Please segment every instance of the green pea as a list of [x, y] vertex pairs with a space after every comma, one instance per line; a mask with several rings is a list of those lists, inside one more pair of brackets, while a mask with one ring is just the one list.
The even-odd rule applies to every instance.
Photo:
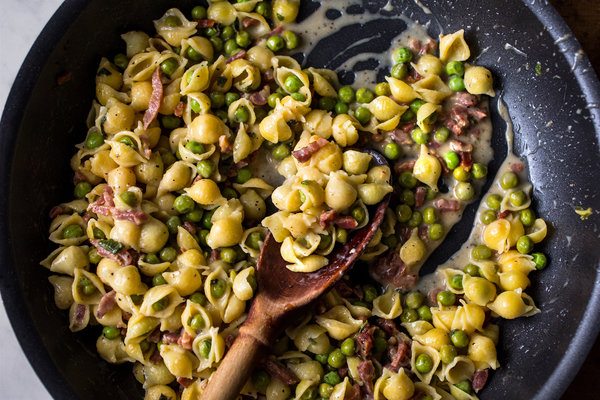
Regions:
[[235, 123], [246, 123], [249, 121], [250, 115], [248, 109], [244, 106], [238, 108], [234, 111], [234, 115], [233, 119]]
[[414, 211], [411, 217], [407, 223], [408, 226], [412, 228], [416, 228], [416, 227], [420, 226], [423, 221], [422, 214], [418, 211]]
[[444, 229], [442, 225], [438, 223], [431, 224], [428, 230], [428, 235], [431, 240], [438, 240], [442, 238], [444, 234]]
[[512, 205], [516, 207], [522, 206], [527, 200], [527, 195], [521, 190], [520, 190], [510, 193], [509, 198], [509, 200]]
[[267, 116], [267, 112], [265, 108], [263, 107], [255, 107], [254, 110], [257, 124], [258, 123], [259, 123]]
[[385, 338], [381, 337], [376, 337], [373, 344], [373, 350], [372, 348], [373, 353], [377, 354], [381, 354], [382, 353], [386, 350], [387, 346], [387, 341]]
[[370, 89], [366, 88], [359, 88], [356, 92], [356, 101], [359, 103], [370, 103], [374, 98], [374, 94]]
[[165, 25], [169, 27], [174, 27], [181, 26], [182, 24], [181, 20], [177, 17], [173, 15], [169, 15], [165, 20]]
[[355, 94], [354, 89], [350, 86], [342, 86], [338, 91], [338, 96], [340, 100], [341, 101], [345, 103], [352, 103], [355, 99]]
[[195, 209], [189, 212], [184, 216], [186, 220], [194, 223], [198, 223], [202, 221], [202, 218], [204, 213], [203, 209], [199, 208], [195, 208]]
[[496, 194], [491, 194], [493, 195], [488, 196], [487, 201], [486, 201], [489, 208], [496, 211], [499, 211], [501, 207], [502, 198], [500, 195]]
[[135, 206], [137, 203], [137, 199], [136, 195], [133, 192], [127, 191], [120, 193], [119, 196], [123, 202], [130, 206]]
[[433, 207], [426, 207], [423, 211], [422, 213], [424, 222], [429, 225], [434, 224], [437, 220], [437, 213], [435, 208]]
[[408, 72], [408, 68], [407, 64], [403, 63], [396, 63], [392, 68], [390, 72], [390, 74], [393, 78], [398, 79], [403, 79], [407, 76]]
[[232, 188], [231, 187], [227, 187], [223, 189], [222, 192], [223, 197], [224, 197], [229, 200], [229, 199], [236, 198], [238, 197], [238, 193]]
[[146, 262], [150, 264], [156, 264], [160, 263], [160, 260], [158, 256], [154, 253], [148, 253], [143, 257], [143, 261]]
[[520, 211], [520, 220], [524, 226], [531, 226], [535, 222], [536, 216], [535, 218], [535, 213], [529, 208]]
[[221, 37], [223, 40], [227, 40], [232, 38], [234, 37], [236, 33], [234, 28], [230, 25], [224, 27], [221, 33]]
[[454, 177], [457, 181], [461, 182], [465, 182], [469, 180], [470, 178], [470, 172], [465, 169], [464, 167], [460, 166], [458, 166], [458, 167], [454, 169], [453, 174]]
[[440, 126], [436, 131], [434, 135], [434, 140], [439, 143], [445, 143], [448, 139], [450, 135], [450, 130], [445, 126]]
[[401, 313], [400, 318], [402, 322], [409, 323], [417, 321], [419, 317], [418, 313], [415, 309], [407, 308]]
[[[323, 381], [328, 384], [334, 386], [340, 383], [341, 379], [337, 371], [330, 371], [324, 375]], [[329, 358], [332, 354], [328, 355], [328, 360], [329, 362]], [[335, 367], [333, 368], [337, 368], [339, 367]]]
[[92, 284], [91, 283], [82, 287], [82, 291], [85, 296], [89, 296], [93, 295], [96, 291], [96, 287]]
[[405, 298], [405, 300], [406, 306], [412, 309], [418, 309], [422, 304], [424, 300], [424, 296], [421, 292], [417, 291], [413, 291], [413, 292], [408, 293]]
[[496, 220], [497, 216], [496, 212], [492, 210], [487, 210], [481, 214], [481, 221], [484, 225], [488, 225], [491, 223]]
[[245, 183], [252, 178], [252, 174], [249, 168], [248, 167], [244, 167], [242, 168], [241, 168], [237, 171], [236, 182], [240, 184], [244, 184]]
[[172, 247], [165, 247], [160, 251], [159, 255], [160, 259], [165, 262], [170, 262], [174, 261], [177, 256], [177, 254], [176, 250]]
[[279, 161], [283, 160], [284, 159], [290, 155], [290, 150], [288, 146], [284, 144], [279, 144], [273, 149], [272, 154], [273, 158]]
[[179, 64], [175, 58], [168, 58], [160, 64], [161, 71], [165, 74], [169, 76], [171, 76], [176, 70], [179, 66]]
[[219, 32], [217, 28], [218, 27], [209, 27], [204, 29], [204, 35], [208, 36], [206, 37], [211, 37], [217, 35]]
[[422, 105], [426, 102], [420, 99], [417, 99], [410, 103], [410, 109], [416, 114]]
[[416, 118], [416, 114], [410, 109], [407, 109], [402, 115], [400, 119], [402, 122], [406, 122], [414, 120]]
[[298, 92], [295, 92], [290, 95], [291, 98], [295, 100], [300, 102], [304, 102], [306, 99], [306, 97], [302, 94]]
[[192, 9], [191, 14], [192, 18], [195, 19], [205, 19], [207, 16], [206, 8], [202, 6], [196, 6]]
[[228, 55], [230, 56], [235, 54], [241, 50], [237, 43], [235, 39], [232, 38], [227, 40], [224, 44], [224, 52]]
[[[467, 182], [460, 182], [456, 185], [455, 190], [455, 196], [459, 199], [463, 201], [467, 201], [473, 198], [475, 194], [475, 190], [471, 183]], [[457, 171], [458, 169], [454, 170]]]
[[191, 108], [193, 112], [198, 113], [200, 113], [201, 109], [200, 103], [195, 99], [190, 97], [189, 99], [189, 103]]
[[435, 123], [437, 120], [438, 115], [437, 111], [434, 111], [434, 112], [425, 118], [423, 122], [430, 125]]
[[481, 276], [480, 270], [479, 267], [473, 264], [468, 264], [463, 268], [464, 273], [474, 277], [478, 277]]
[[228, 92], [225, 96], [225, 103], [228, 108], [232, 103], [236, 101], [240, 98], [239, 94], [232, 92]]
[[65, 239], [74, 238], [78, 237], [83, 236], [84, 232], [81, 226], [74, 224], [73, 224], [66, 226], [62, 233], [63, 238]]
[[320, 241], [318, 245], [318, 249], [321, 250], [325, 250], [329, 248], [332, 242], [332, 238], [330, 235], [320, 234]]
[[399, 180], [400, 185], [403, 187], [411, 189], [415, 187], [417, 183], [417, 179], [415, 177], [412, 172], [406, 171], [400, 175]]
[[336, 230], [336, 242], [341, 243], [346, 243], [348, 238], [348, 235], [346, 230], [342, 228], [340, 228]]
[[316, 354], [314, 359], [323, 365], [327, 364], [328, 354]]
[[486, 166], [482, 164], [478, 163], [474, 163], [472, 167], [471, 172], [474, 178], [477, 179], [483, 178], [486, 176], [488, 171]]
[[198, 292], [196, 292], [192, 294], [189, 299], [193, 302], [197, 304], [199, 304], [203, 306], [207, 304], [207, 300], [206, 296], [202, 293]]
[[287, 30], [288, 31], [284, 31], [282, 35], [285, 42], [285, 45], [288, 50], [292, 50], [298, 46], [299, 40], [298, 36], [295, 32]]
[[129, 60], [125, 54], [120, 53], [116, 55], [115, 54], [114, 61], [113, 59], [115, 65], [122, 70], [124, 70], [128, 67]]
[[215, 116], [216, 116], [226, 123], [228, 122], [228, 115], [226, 110], [220, 109], [215, 111]]
[[262, 246], [262, 244], [264, 241], [264, 236], [262, 232], [258, 231], [253, 231], [255, 232], [250, 233], [246, 241], [246, 245], [251, 248], [255, 250], [259, 250]]
[[125, 136], [121, 138], [120, 137], [119, 142], [124, 144], [135, 149], [136, 149], [136, 146], [131, 138], [127, 136]]
[[267, 101], [268, 101], [268, 103], [269, 107], [274, 108], [276, 107], [277, 101], [277, 100], [281, 100], [284, 97], [283, 94], [279, 93], [274, 93], [270, 94]]
[[492, 257], [492, 252], [490, 248], [485, 245], [477, 245], [472, 251], [472, 257], [478, 260], [486, 260]]
[[377, 84], [375, 88], [375, 94], [378, 96], [389, 96], [391, 93], [389, 83], [385, 82], [380, 82], [382, 83]]
[[418, 356], [417, 357], [415, 361], [415, 367], [417, 371], [423, 374], [430, 372], [433, 367], [433, 362], [431, 358], [428, 354], [423, 353]]
[[304, 86], [304, 85], [300, 79], [295, 75], [290, 75], [285, 79], [284, 84], [284, 86], [287, 91], [291, 93], [299, 92], [297, 91]]
[[381, 242], [389, 248], [394, 248], [398, 245], [398, 241], [397, 237], [393, 234], [391, 234], [381, 239]]
[[175, 210], [181, 214], [184, 214], [189, 212], [193, 210], [195, 206], [195, 203], [193, 199], [187, 195], [184, 194], [177, 197], [174, 202], [174, 206]]
[[178, 55], [180, 55], [181, 49], [181, 47], [180, 46], [176, 46], [172, 48], [174, 53]]
[[469, 342], [469, 339], [467, 335], [464, 331], [456, 329], [450, 332], [450, 337], [451, 341], [455, 347], [459, 348], [463, 348], [467, 346]]
[[169, 300], [168, 297], [164, 297], [159, 300], [153, 303], [151, 306], [154, 311], [158, 312], [163, 310], [166, 309], [169, 304]]
[[336, 368], [341, 368], [346, 362], [346, 358], [345, 356], [340, 349], [335, 349], [329, 354], [328, 359], [328, 363], [331, 367]]
[[269, 374], [265, 371], [261, 369], [254, 371], [252, 375], [252, 382], [256, 389], [261, 392], [265, 392], [269, 384], [271, 379]]
[[425, 199], [428, 200], [432, 200], [436, 198], [438, 193], [430, 187], [426, 187], [427, 191]]
[[230, 248], [223, 248], [220, 252], [220, 257], [223, 261], [231, 264], [235, 263], [237, 254], [236, 253], [234, 249]]
[[456, 303], [456, 298], [455, 294], [449, 291], [440, 291], [437, 295], [436, 299], [438, 303], [439, 303], [444, 306], [450, 306]]
[[189, 46], [186, 50], [186, 57], [191, 60], [197, 62], [203, 60], [203, 57], [201, 53], [200, 53], [195, 49], [191, 46]]
[[198, 349], [199, 351], [200, 356], [206, 359], [208, 359], [211, 350], [212, 344], [212, 340], [210, 339], [204, 339], [200, 344]]
[[93, 264], [98, 264], [102, 259], [102, 258], [98, 253], [97, 249], [94, 247], [93, 247], [89, 250], [88, 255], [88, 260]]
[[522, 236], [517, 240], [516, 247], [517, 251], [522, 254], [526, 254], [530, 253], [533, 249], [534, 244], [531, 238], [527, 236]]
[[195, 314], [195, 315], [191, 317], [188, 323], [189, 326], [197, 332], [204, 328], [205, 324], [204, 320], [200, 314]]
[[215, 279], [213, 280], [212, 280], [210, 285], [211, 295], [215, 298], [220, 298], [224, 295], [227, 288], [227, 286], [226, 282], [220, 279]]
[[431, 308], [426, 305], [422, 305], [424, 306], [419, 307], [417, 311], [420, 320], [429, 321], [433, 320], [432, 319], [432, 314], [430, 309]]
[[166, 281], [162, 274], [155, 274], [152, 279], [152, 282], [153, 286], [158, 286], [163, 285], [168, 283]]
[[446, 73], [448, 76], [455, 75], [459, 76], [463, 76], [465, 71], [464, 65], [462, 62], [456, 61], [451, 61], [446, 64]]
[[176, 157], [171, 152], [167, 150], [164, 150], [159, 153], [163, 162], [165, 166], [165, 168], [171, 165], [175, 162], [176, 162]]
[[265, 1], [260, 1], [256, 6], [255, 11], [259, 14], [263, 16], [268, 16], [270, 13], [270, 7], [269, 3]]
[[225, 94], [221, 92], [217, 91], [212, 91], [209, 95], [211, 101], [211, 105], [213, 109], [222, 108], [225, 104]]
[[335, 106], [334, 110], [336, 114], [347, 114], [349, 110], [349, 105], [343, 102], [337, 102]]
[[537, 270], [541, 270], [545, 268], [547, 264], [547, 258], [543, 253], [537, 252], [532, 254], [533, 258], [533, 262], [535, 263], [536, 267]]
[[236, 34], [236, 39], [235, 37], [236, 44], [242, 48], [244, 48], [248, 47], [251, 43], [251, 39], [249, 33], [245, 31], [241, 31]]
[[365, 210], [361, 207], [356, 207], [351, 210], [351, 216], [357, 221], [359, 225], [364, 221], [366, 217], [366, 213]]
[[83, 181], [76, 184], [74, 190], [74, 195], [77, 199], [81, 199], [85, 197], [92, 189], [92, 187], [90, 183]]
[[513, 172], [510, 171], [503, 174], [500, 180], [500, 186], [505, 190], [511, 189], [517, 186], [519, 182], [518, 176]]
[[456, 92], [461, 92], [465, 90], [465, 83], [463, 78], [455, 75], [450, 77], [448, 81], [448, 85], [450, 89]]
[[359, 107], [354, 111], [354, 115], [357, 120], [363, 125], [365, 125], [370, 121], [371, 117], [371, 113], [367, 108], [363, 107]]
[[120, 336], [121, 330], [113, 326], [105, 326], [102, 331], [103, 334], [107, 339], [111, 340], [115, 339]]
[[331, 97], [321, 97], [319, 100], [319, 108], [327, 111], [331, 111], [334, 110], [336, 102], [337, 102], [335, 98]]
[[401, 62], [406, 63], [411, 61], [412, 59], [412, 54], [410, 50], [408, 48], [404, 47], [400, 47], [393, 52], [393, 60], [396, 62]]
[[267, 41], [267, 47], [271, 50], [275, 52], [276, 52], [280, 50], [285, 46], [285, 42], [283, 38], [279, 35], [272, 35]]
[[457, 348], [452, 345], [446, 344], [448, 345], [442, 345], [440, 349], [440, 357], [442, 361], [443, 362], [447, 364], [452, 362], [457, 355]]
[[468, 380], [463, 380], [454, 385], [456, 387], [462, 391], [468, 394], [472, 394], [472, 386], [470, 381]]
[[355, 341], [354, 339], [349, 337], [345, 339], [342, 343], [340, 347], [343, 354], [347, 356], [351, 356], [354, 355], [355, 351]]
[[411, 190], [407, 189], [404, 189], [400, 194], [400, 200], [401, 202], [410, 206], [414, 206], [415, 202], [415, 198], [414, 194]]
[[411, 219], [412, 214], [412, 210], [409, 205], [404, 204], [400, 204], [396, 209], [396, 216], [399, 222], [404, 223]]
[[167, 115], [162, 117], [161, 122], [164, 128], [170, 130], [172, 130], [178, 128], [181, 124], [182, 120], [178, 117], [174, 115]]
[[372, 285], [368, 284], [362, 287], [364, 295], [364, 297], [363, 298], [365, 302], [372, 303], [378, 296], [378, 292], [376, 288]]
[[212, 217], [214, 213], [214, 210], [210, 210], [210, 211], [205, 212], [202, 221], [202, 225], [205, 227], [203, 228], [210, 229], [212, 226]]
[[104, 137], [101, 132], [93, 131], [87, 136], [85, 144], [88, 149], [94, 149], [104, 144]]
[[212, 161], [208, 160], [203, 160], [199, 161], [196, 167], [199, 174], [204, 178], [209, 178], [214, 172], [214, 164]]
[[455, 274], [450, 278], [449, 282], [449, 286], [452, 288], [456, 290], [462, 290], [463, 288], [463, 275], [461, 274]]
[[321, 396], [321, 398], [330, 398], [334, 388], [333, 386], [327, 383], [321, 383], [319, 386], [319, 396]]
[[429, 135], [422, 130], [423, 129], [416, 127], [418, 128], [413, 129], [411, 133], [411, 136], [414, 142], [418, 144], [426, 144], [429, 139]]
[[132, 294], [134, 295], [130, 295], [130, 298], [133, 303], [133, 304], [138, 305], [142, 304], [144, 295], [138, 295]]

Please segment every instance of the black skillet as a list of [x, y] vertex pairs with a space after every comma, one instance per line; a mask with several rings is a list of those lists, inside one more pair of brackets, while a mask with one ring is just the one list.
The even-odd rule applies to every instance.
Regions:
[[[516, 128], [515, 150], [529, 161], [538, 212], [551, 224], [550, 235], [541, 250], [549, 254], [550, 266], [543, 272], [533, 274], [533, 286], [528, 290], [543, 312], [537, 316], [502, 323], [499, 351], [501, 368], [492, 374], [481, 399], [558, 399], [582, 364], [600, 328], [600, 275], [598, 271], [600, 251], [597, 186], [600, 175], [598, 139], [600, 135], [600, 85], [585, 55], [561, 18], [547, 2], [458, 0], [446, 3], [422, 0], [432, 13], [428, 15], [418, 1], [392, 1], [393, 11], [381, 11], [388, 19], [363, 26], [356, 25], [321, 42], [307, 59], [311, 65], [335, 68], [331, 55], [364, 37], [373, 38], [356, 51], [384, 51], [390, 39], [406, 26], [402, 21], [388, 18], [399, 13], [428, 24], [431, 37], [465, 27], [472, 53], [479, 56], [477, 62], [491, 69]], [[143, 391], [131, 373], [131, 365], [112, 366], [99, 359], [94, 346], [97, 333], [93, 328], [74, 335], [68, 331], [66, 314], [55, 307], [46, 271], [38, 264], [53, 247], [47, 239], [48, 213], [50, 206], [69, 199], [72, 189], [68, 160], [85, 135], [84, 120], [94, 93], [94, 73], [101, 56], [118, 52], [123, 46], [118, 34], [134, 29], [152, 30], [152, 21], [175, 4], [171, 1], [66, 0], [34, 43], [15, 81], [1, 121], [0, 162], [0, 234], [4, 239], [0, 245], [0, 285], [7, 312], [24, 352], [51, 394], [58, 399], [142, 399]], [[467, 236], [475, 209], [471, 206], [462, 222], [451, 233], [452, 240], [435, 253], [425, 270], [429, 270], [452, 254]], [[505, 152], [504, 121], [493, 112], [496, 157], [490, 168], [493, 174]], [[386, 0], [365, 1], [342, 11], [376, 13], [386, 5]], [[573, 212], [576, 205], [591, 206], [595, 213], [584, 222]], [[319, 3], [306, 1], [299, 18], [305, 18]], [[59, 87], [56, 78], [68, 70], [73, 79]], [[180, 1], [176, 3], [186, 14], [198, 2]], [[372, 60], [362, 68], [386, 68]], [[536, 64], [542, 65], [542, 75], [536, 76]], [[352, 74], [343, 74], [344, 80], [352, 80]], [[490, 106], [496, 110], [496, 99]]]

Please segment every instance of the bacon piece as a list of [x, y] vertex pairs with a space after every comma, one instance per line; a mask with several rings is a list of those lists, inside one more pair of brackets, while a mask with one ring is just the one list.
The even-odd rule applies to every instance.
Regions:
[[131, 210], [121, 210], [117, 208], [113, 207], [110, 209], [110, 213], [116, 220], [125, 220], [133, 222], [137, 225], [140, 225], [144, 223], [149, 219], [148, 215], [143, 212], [144, 211], [129, 209]]
[[351, 287], [346, 280], [342, 279], [335, 286], [335, 288], [340, 296], [344, 298], [346, 298], [350, 297], [353, 293], [353, 291]]
[[149, 359], [153, 364], [157, 365], [162, 361], [162, 357], [160, 354], [160, 350], [159, 352], [158, 348], [155, 348], [152, 354]]
[[72, 73], [69, 71], [65, 71], [67, 72], [64, 72], [58, 76], [56, 81], [59, 86], [63, 85], [70, 81], [72, 78]]
[[139, 135], [139, 136], [142, 146], [142, 150], [146, 158], [150, 158], [152, 154], [152, 151], [150, 147], [150, 140], [148, 136], [143, 133]]
[[269, 375], [278, 379], [286, 385], [296, 384], [300, 381], [293, 371], [279, 361], [272, 357], [267, 357], [262, 359], [259, 365], [266, 370]]
[[405, 124], [399, 128], [393, 129], [395, 130], [390, 131], [393, 137], [396, 142], [402, 145], [410, 145], [415, 144], [411, 137], [410, 132], [414, 128], [415, 124], [414, 122]]
[[321, 137], [320, 137], [315, 141], [311, 142], [305, 146], [298, 150], [292, 152], [292, 154], [299, 162], [303, 163], [308, 161], [312, 156], [314, 154], [329, 143], [329, 141]]
[[437, 47], [437, 43], [433, 40], [432, 39], [428, 39], [426, 43], [421, 47], [419, 51], [419, 55], [423, 55], [428, 53], [432, 53], [435, 48]]
[[400, 174], [404, 172], [411, 171], [412, 171], [416, 162], [416, 160], [409, 160], [411, 161], [406, 161], [395, 165], [394, 168], [395, 173], [399, 175]]
[[408, 341], [401, 341], [397, 346], [393, 346], [388, 349], [388, 355], [390, 359], [390, 363], [385, 367], [394, 372], [398, 372], [399, 368], [406, 367], [410, 365], [411, 353], [411, 343]]
[[245, 50], [240, 50], [235, 54], [231, 56], [226, 60], [226, 64], [228, 64], [238, 59], [240, 59], [245, 58], [247, 54]]
[[78, 171], [75, 171], [74, 173], [73, 180], [73, 184], [76, 185], [81, 182], [83, 182], [87, 181], [86, 177], [85, 176], [82, 172]]
[[343, 366], [343, 367], [338, 368], [337, 373], [338, 371], [338, 375], [343, 379], [348, 375], [348, 368], [347, 366]]
[[414, 39], [409, 42], [409, 49], [414, 52], [419, 53], [422, 47], [422, 43], [419, 41], [415, 39]]
[[477, 392], [479, 392], [485, 385], [487, 381], [488, 377], [488, 369], [483, 369], [485, 370], [478, 370], [474, 372], [472, 383], [472, 388]]
[[432, 305], [437, 305], [437, 296], [440, 292], [444, 290], [444, 288], [435, 288], [428, 292], [428, 298], [431, 306]]
[[441, 199], [436, 199], [434, 202], [434, 206], [441, 212], [449, 212], [456, 211], [460, 208], [460, 204], [457, 200], [440, 198]]
[[320, 214], [319, 219], [319, 223], [322, 229], [326, 229], [329, 224], [333, 222], [333, 221], [338, 215], [337, 211], [333, 210], [327, 210], [329, 211], [324, 211]]
[[197, 228], [196, 225], [189, 221], [185, 221], [183, 224], [183, 228], [187, 230], [189, 233], [193, 235], [194, 234], [197, 232]]
[[75, 321], [74, 326], [79, 327], [82, 325], [88, 311], [89, 311], [87, 306], [82, 304], [77, 304], [76, 310], [74, 316]]
[[188, 333], [185, 329], [182, 329], [182, 333], [183, 332], [177, 342], [181, 347], [187, 350], [192, 350], [193, 337], [190, 335]]
[[411, 271], [401, 259], [398, 251], [392, 251], [377, 258], [369, 268], [369, 272], [374, 279], [383, 284], [391, 284], [396, 288], [408, 291], [416, 284], [418, 277], [413, 271]]
[[376, 319], [376, 324], [389, 336], [394, 336], [398, 334], [399, 332], [393, 320], [389, 320], [381, 318]]
[[370, 354], [372, 350], [374, 342], [373, 329], [367, 326], [367, 327], [355, 337], [358, 347], [358, 354], [365, 360]]
[[269, 83], [273, 81], [274, 79], [274, 73], [273, 69], [269, 69], [262, 74], [262, 82], [267, 83]]
[[270, 89], [269, 85], [265, 85], [261, 90], [247, 95], [248, 98], [253, 105], [258, 106], [263, 106], [267, 104], [269, 95], [270, 93]]
[[60, 215], [64, 214], [65, 212], [65, 211], [62, 207], [57, 205], [58, 206], [54, 206], [49, 212], [49, 217], [53, 219]]
[[102, 296], [98, 305], [96, 313], [96, 318], [102, 318], [106, 314], [112, 310], [116, 304], [116, 290], [111, 290], [111, 291]]
[[503, 219], [507, 217], [510, 213], [509, 209], [504, 211], [500, 212], [497, 213], [497, 218], [499, 219]]
[[345, 229], [355, 229], [358, 225], [358, 223], [353, 217], [349, 216], [339, 216], [332, 222], [340, 228]]
[[453, 139], [449, 141], [450, 149], [456, 152], [472, 152], [473, 150], [473, 145], [469, 143], [466, 143], [456, 139]]
[[450, 117], [445, 121], [445, 125], [455, 134], [460, 137], [464, 130], [469, 124], [467, 108], [459, 106], [452, 108], [450, 113]]
[[470, 171], [471, 168], [473, 164], [472, 156], [471, 152], [460, 152], [459, 154], [461, 162], [460, 164], [465, 170]]
[[453, 95], [451, 101], [458, 105], [463, 105], [461, 106], [469, 107], [477, 105], [479, 101], [478, 97], [467, 92], [457, 92], [457, 93]]
[[192, 21], [197, 22], [197, 27], [200, 28], [209, 28], [214, 26], [216, 22], [215, 20], [206, 18], [204, 19], [195, 19]]
[[176, 380], [179, 384], [185, 388], [189, 387], [194, 381], [193, 379], [182, 377], [178, 377]]
[[245, 17], [242, 21], [242, 26], [245, 28], [247, 28], [254, 25], [257, 25], [261, 22], [256, 19], [249, 17]]
[[418, 235], [422, 242], [423, 241], [425, 243], [429, 243], [430, 239], [429, 240], [428, 230], [428, 226], [426, 225], [422, 225], [418, 227]]
[[509, 166], [511, 167], [509, 167], [511, 171], [517, 173], [521, 173], [523, 170], [523, 164], [521, 163], [514, 163]]
[[467, 108], [467, 114], [474, 119], [474, 120], [479, 121], [486, 117], [487, 117], [487, 113], [483, 110], [479, 108], [472, 107], [468, 107], [470, 108]]
[[362, 399], [361, 394], [360, 387], [357, 383], [351, 386], [351, 387], [345, 395], [344, 399], [347, 400], [360, 400]]
[[364, 394], [364, 398], [369, 400], [374, 398], [374, 387], [373, 382], [375, 379], [375, 369], [373, 364], [371, 360], [366, 360], [357, 365], [357, 372], [359, 377], [363, 383]]
[[423, 186], [419, 186], [416, 188], [415, 195], [415, 207], [420, 207], [424, 202], [425, 198], [427, 194], [427, 188]]
[[90, 243], [97, 249], [99, 255], [103, 257], [111, 259], [118, 262], [123, 266], [132, 265], [136, 257], [127, 250], [123, 249], [120, 250], [115, 254], [107, 250], [99, 244], [100, 239], [89, 239]]
[[218, 142], [221, 153], [225, 154], [230, 153], [233, 151], [233, 146], [230, 140], [225, 135], [221, 135]]
[[181, 117], [182, 116], [185, 109], [185, 102], [184, 104], [181, 100], [176, 106], [173, 112], [177, 117]]
[[281, 34], [284, 30], [285, 29], [283, 25], [280, 25], [275, 28], [270, 32], [264, 36], [262, 37], [265, 39], [267, 39], [271, 37], [272, 36]]
[[174, 344], [178, 342], [181, 336], [179, 333], [173, 332], [164, 332], [162, 336], [162, 342], [166, 344]]
[[109, 206], [113, 206], [115, 205], [114, 200], [114, 193], [112, 187], [109, 185], [105, 185], [103, 189], [103, 194], [102, 196], [104, 200], [104, 204], [108, 205]]
[[163, 87], [161, 73], [161, 68], [157, 67], [154, 71], [152, 75], [152, 86], [153, 90], [150, 99], [148, 108], [145, 113], [143, 117], [143, 123], [144, 129], [148, 129], [149, 125], [156, 119], [162, 101], [163, 95]]
[[147, 338], [148, 341], [152, 343], [158, 343], [161, 339], [161, 334], [160, 327], [157, 327]]
[[208, 261], [211, 262], [218, 260], [220, 256], [220, 251], [216, 249], [213, 249], [210, 254], [209, 259]]

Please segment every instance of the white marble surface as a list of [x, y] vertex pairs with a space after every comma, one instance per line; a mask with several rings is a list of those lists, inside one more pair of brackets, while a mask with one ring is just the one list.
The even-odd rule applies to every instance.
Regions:
[[[34, 41], [47, 22], [63, 0], [0, 0], [0, 14], [2, 18], [0, 22], [0, 80], [0, 109], [3, 110], [9, 90], [21, 64]], [[17, 341], [9, 322], [3, 304], [0, 308], [0, 388], [0, 398], [8, 400], [19, 400], [24, 399], [47, 400], [51, 397], [29, 364]]]

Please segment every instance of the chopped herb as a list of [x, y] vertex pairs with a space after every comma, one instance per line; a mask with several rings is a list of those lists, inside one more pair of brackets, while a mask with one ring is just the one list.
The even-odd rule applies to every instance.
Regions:
[[575, 212], [579, 215], [581, 220], [583, 221], [587, 219], [592, 213], [592, 209], [593, 208], [589, 207], [586, 209], [582, 208], [584, 207], [576, 206], [575, 208]]
[[100, 240], [98, 243], [101, 247], [110, 252], [113, 254], [117, 254], [123, 247], [123, 244], [120, 243], [111, 239], [106, 239], [108, 240]]
[[536, 65], [535, 70], [536, 76], [541, 76], [542, 74], [542, 66], [540, 62], [539, 61]]
[[112, 73], [108, 70], [106, 68], [102, 68], [97, 72], [97, 76], [107, 75], [111, 75]]
[[305, 185], [309, 185], [314, 182], [311, 180], [304, 180], [300, 182], [302, 183], [300, 184]]

